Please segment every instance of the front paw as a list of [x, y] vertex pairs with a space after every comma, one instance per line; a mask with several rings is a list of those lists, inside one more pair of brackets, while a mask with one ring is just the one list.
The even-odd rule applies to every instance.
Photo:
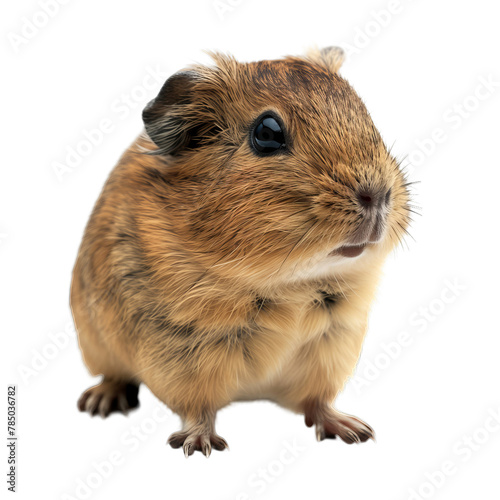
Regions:
[[111, 380], [105, 378], [101, 383], [86, 390], [79, 399], [77, 404], [80, 411], [87, 412], [93, 416], [98, 414], [104, 418], [113, 412], [120, 412], [126, 415], [129, 410], [139, 406], [138, 393], [138, 386], [134, 383], [130, 383]]
[[182, 446], [186, 458], [193, 454], [196, 451], [201, 451], [206, 457], [210, 456], [212, 448], [221, 451], [229, 447], [228, 446], [227, 442], [220, 436], [213, 432], [190, 431], [179, 431], [172, 434], [169, 438], [167, 442], [172, 448], [179, 448]]

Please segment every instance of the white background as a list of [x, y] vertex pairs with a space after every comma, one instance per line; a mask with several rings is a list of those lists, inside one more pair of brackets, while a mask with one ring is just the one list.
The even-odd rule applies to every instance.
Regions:
[[[18, 497], [22, 499], [116, 498], [293, 499], [499, 499], [500, 426], [491, 415], [500, 413], [498, 220], [500, 184], [498, 152], [500, 105], [500, 86], [498, 14], [490, 1], [309, 1], [222, 0], [219, 12], [211, 1], [68, 1], [41, 28], [26, 27], [29, 22], [45, 23], [39, 2], [7, 2], [2, 15], [1, 150], [0, 216], [2, 392], [10, 382], [18, 385]], [[71, 271], [85, 224], [102, 185], [119, 156], [141, 130], [141, 109], [159, 91], [161, 80], [144, 89], [143, 79], [158, 66], [166, 77], [193, 62], [209, 62], [203, 49], [219, 49], [246, 61], [301, 53], [312, 45], [342, 45], [350, 54], [342, 71], [364, 100], [385, 140], [410, 168], [415, 185], [415, 202], [422, 207], [405, 244], [389, 259], [372, 313], [369, 332], [355, 376], [338, 400], [339, 409], [363, 418], [376, 429], [377, 441], [351, 447], [338, 440], [317, 443], [301, 417], [265, 402], [235, 404], [220, 412], [217, 426], [232, 450], [213, 453], [209, 460], [198, 453], [189, 459], [164, 444], [170, 433], [179, 429], [179, 421], [142, 386], [140, 409], [127, 417], [113, 415], [105, 421], [77, 412], [76, 401], [82, 391], [96, 382], [88, 375], [70, 328], [69, 289]], [[68, 146], [74, 148], [105, 118], [113, 127], [81, 162], [59, 180], [53, 168], [56, 161], [64, 164]], [[7, 448], [2, 446], [1, 470], [7, 472]], [[488, 92], [482, 81], [496, 82]], [[6, 394], [2, 399], [2, 415], [6, 414]], [[101, 465], [113, 457], [115, 465]]]

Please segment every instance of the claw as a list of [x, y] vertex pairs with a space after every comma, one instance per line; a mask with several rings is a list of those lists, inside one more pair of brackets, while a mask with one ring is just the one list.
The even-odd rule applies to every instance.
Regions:
[[117, 406], [120, 411], [126, 415], [128, 414], [129, 406], [126, 396], [124, 393], [122, 393], [118, 395], [117, 402]]
[[228, 449], [229, 451], [229, 446], [225, 439], [220, 436], [216, 435], [211, 437], [211, 444], [213, 448], [219, 451], [224, 451], [222, 450]]
[[88, 399], [90, 395], [90, 392], [86, 391], [80, 397], [77, 403], [77, 408], [78, 406], [79, 411], [87, 411], [85, 410], [86, 406], [86, 402]]
[[101, 418], [105, 418], [110, 414], [111, 406], [111, 400], [103, 398], [100, 403], [99, 408], [99, 413], [101, 417]]
[[184, 454], [186, 458], [187, 458], [194, 453], [194, 448], [192, 443], [190, 442], [185, 442], [183, 446]]
[[86, 400], [85, 410], [91, 414], [93, 417], [97, 413], [100, 400], [100, 396], [97, 394], [93, 394]]
[[211, 445], [209, 441], [204, 443], [201, 446], [201, 450], [204, 455], [208, 458], [210, 456], [211, 452]]
[[325, 430], [323, 426], [319, 424], [317, 424], [316, 427], [316, 438], [318, 442], [319, 442], [325, 439], [326, 435]]
[[349, 431], [348, 434], [350, 438], [353, 442], [359, 443], [360, 441], [359, 437], [355, 432], [351, 431]]

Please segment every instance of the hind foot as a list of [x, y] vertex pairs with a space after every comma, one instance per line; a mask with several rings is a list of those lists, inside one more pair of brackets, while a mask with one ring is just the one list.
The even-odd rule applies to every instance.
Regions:
[[113, 412], [119, 412], [127, 414], [129, 410], [139, 406], [138, 393], [138, 385], [134, 383], [119, 381], [105, 378], [101, 383], [86, 390], [79, 399], [77, 404], [79, 410], [87, 412], [93, 416], [98, 414], [104, 418]]
[[307, 409], [305, 415], [306, 425], [310, 427], [316, 425], [316, 435], [318, 442], [327, 439], [334, 439], [338, 436], [345, 442], [349, 444], [364, 442], [370, 439], [376, 440], [374, 430], [367, 424], [358, 418], [340, 412], [326, 405]]

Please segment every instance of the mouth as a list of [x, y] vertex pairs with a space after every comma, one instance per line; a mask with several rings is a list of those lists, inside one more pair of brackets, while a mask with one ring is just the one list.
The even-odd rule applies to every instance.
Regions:
[[365, 243], [360, 245], [345, 245], [331, 252], [330, 255], [334, 256], [338, 255], [343, 257], [352, 258], [356, 257], [362, 254], [365, 249], [366, 249], [369, 244]]

